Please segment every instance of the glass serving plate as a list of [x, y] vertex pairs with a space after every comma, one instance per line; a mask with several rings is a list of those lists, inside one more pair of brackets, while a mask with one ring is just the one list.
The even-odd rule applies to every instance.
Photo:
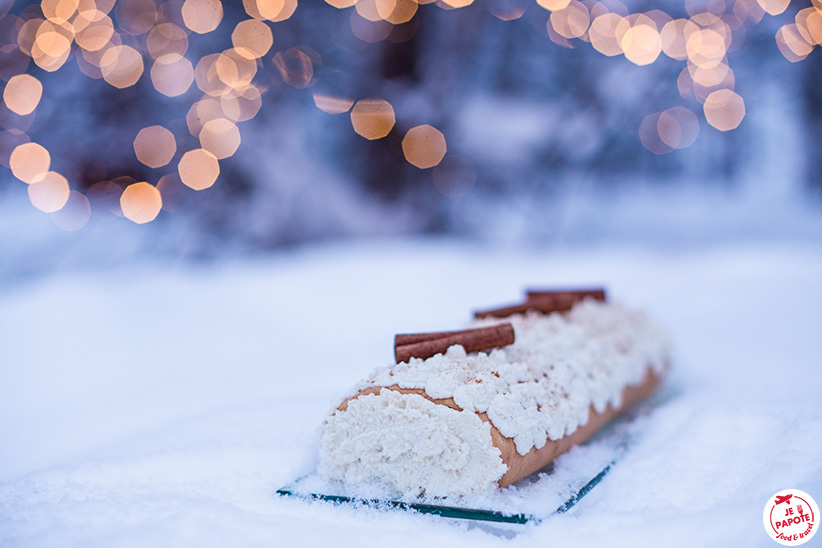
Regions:
[[571, 494], [555, 509], [546, 515], [524, 512], [509, 512], [490, 509], [405, 501], [390, 497], [378, 498], [335, 493], [333, 488], [327, 488], [324, 493], [310, 485], [313, 475], [302, 477], [276, 491], [277, 495], [294, 497], [309, 500], [318, 500], [336, 503], [356, 504], [380, 508], [392, 508], [416, 511], [423, 514], [430, 514], [442, 517], [499, 523], [522, 524], [538, 522], [552, 515], [564, 513], [573, 507], [605, 477], [615, 462], [615, 459], [580, 486], [571, 488]]

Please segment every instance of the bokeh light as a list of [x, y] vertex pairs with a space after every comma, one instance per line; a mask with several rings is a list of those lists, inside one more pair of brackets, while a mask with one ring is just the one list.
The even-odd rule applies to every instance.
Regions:
[[328, 4], [339, 9], [343, 9], [354, 6], [357, 2], [357, 0], [325, 0], [327, 4]]
[[13, 175], [20, 180], [29, 184], [33, 183], [35, 179], [48, 171], [51, 164], [51, 158], [49, 152], [42, 146], [34, 142], [28, 142], [17, 146], [11, 153], [9, 162]]
[[49, 213], [57, 211], [65, 205], [69, 198], [70, 189], [69, 184], [65, 177], [58, 173], [53, 171], [48, 171], [37, 176], [34, 180], [28, 187], [28, 193], [31, 204], [42, 211]]
[[810, 54], [815, 45], [809, 43], [803, 36], [796, 24], [787, 24], [779, 28], [775, 37], [778, 48], [785, 58], [792, 62], [798, 62], [803, 60]]
[[139, 161], [145, 165], [152, 168], [158, 168], [167, 165], [171, 160], [176, 152], [176, 141], [174, 135], [167, 129], [158, 125], [143, 128], [138, 134], [133, 143], [135, 153]]
[[212, 154], [218, 159], [223, 159], [232, 156], [238, 148], [241, 142], [240, 132], [234, 123], [224, 118], [216, 118], [205, 123], [199, 135], [201, 147]]
[[178, 171], [181, 181], [187, 186], [195, 190], [203, 190], [211, 187], [216, 181], [220, 173], [220, 169], [218, 159], [209, 151], [202, 149], [195, 149], [185, 153], [178, 164]]
[[382, 99], [376, 98], [360, 99], [354, 106], [351, 111], [350, 117], [355, 132], [366, 139], [373, 140], [385, 137], [392, 129], [396, 121], [395, 113], [393, 108], [390, 103]]
[[811, 7], [800, 10], [796, 15], [795, 19], [798, 31], [807, 43], [817, 45], [822, 45], [822, 5], [819, 7]]
[[146, 182], [138, 182], [127, 186], [120, 197], [120, 204], [123, 216], [138, 224], [148, 223], [156, 218], [162, 208], [162, 198], [160, 192], [152, 185]]
[[[623, 17], [618, 14], [609, 12], [597, 16], [592, 22], [588, 31], [589, 38], [592, 45], [597, 51], [607, 56], [615, 56], [623, 53], [622, 47], [620, 43], [621, 36], [617, 38], [617, 30], [624, 21]], [[623, 23], [626, 27], [628, 23]]]
[[7, 168], [10, 168], [10, 160], [12, 152], [20, 145], [30, 142], [30, 139], [26, 133], [17, 129], [12, 129], [8, 130], [0, 131], [0, 164]]
[[149, 55], [156, 60], [165, 55], [176, 54], [181, 56], [185, 55], [188, 49], [188, 37], [186, 30], [173, 23], [167, 22], [163, 22], [153, 27], [146, 38], [146, 48]]
[[662, 140], [659, 130], [659, 121], [662, 113], [653, 113], [645, 117], [639, 127], [639, 135], [643, 146], [649, 151], [657, 155], [662, 155], [672, 152], [673, 148]]
[[529, 0], [488, 0], [487, 4], [489, 12], [496, 17], [504, 21], [512, 21], [520, 18], [525, 12], [527, 8]]
[[19, 115], [27, 115], [34, 111], [38, 104], [41, 98], [43, 89], [42, 84], [34, 77], [27, 74], [21, 74], [10, 78], [3, 93], [3, 99], [7, 107], [13, 112]]
[[194, 104], [189, 110], [186, 117], [187, 124], [189, 131], [193, 137], [198, 138], [203, 126], [208, 122], [215, 119], [225, 117], [226, 115], [221, 101], [211, 97], [207, 96]]
[[657, 130], [662, 142], [674, 149], [680, 149], [690, 147], [695, 141], [699, 132], [699, 124], [697, 116], [691, 111], [684, 107], [678, 106], [666, 110], [659, 115], [657, 122]]
[[52, 214], [52, 219], [57, 226], [67, 231], [75, 231], [84, 227], [87, 223], [91, 214], [91, 207], [88, 198], [83, 194], [72, 189], [64, 206]]
[[296, 88], [301, 89], [309, 86], [312, 82], [314, 74], [312, 60], [308, 52], [301, 48], [296, 47], [283, 51], [277, 52], [273, 57], [272, 62], [279, 72], [284, 82], [289, 85]]
[[297, 0], [243, 0], [243, 4], [248, 15], [259, 20], [266, 20], [274, 22], [283, 21], [291, 17], [297, 7]]
[[402, 142], [402, 147], [404, 155], [407, 161], [413, 165], [421, 169], [431, 168], [439, 164], [445, 155], [447, 149], [445, 137], [440, 131], [433, 127], [427, 124], [411, 128], [406, 134]]
[[570, 4], [571, 0], [537, 0], [537, 4], [547, 10], [552, 11], [561, 10], [565, 8]]
[[550, 16], [549, 21], [555, 32], [564, 37], [569, 39], [582, 37], [587, 31], [590, 21], [589, 11], [585, 5], [576, 0], [571, 0], [568, 6], [560, 10], [553, 11]]
[[759, 4], [764, 10], [768, 14], [773, 16], [778, 15], [784, 12], [790, 4], [790, 0], [756, 0]]
[[738, 127], [745, 115], [745, 108], [744, 99], [732, 90], [722, 89], [713, 92], [707, 97], [703, 106], [705, 116], [708, 123], [712, 126], [721, 131], [728, 131]]
[[102, 75], [106, 82], [117, 88], [125, 88], [134, 85], [143, 73], [144, 68], [142, 55], [136, 50], [130, 46], [122, 45], [109, 48], [102, 57], [100, 67]]
[[[121, 216], [123, 198], [157, 207], [150, 221], [163, 206], [159, 189], [126, 176], [107, 182], [104, 161], [99, 162], [99, 176], [83, 175], [87, 195], [70, 190], [66, 178], [52, 170], [50, 153], [24, 133], [39, 126], [33, 124], [48, 78], [34, 68], [38, 78], [29, 74], [31, 62], [44, 71], [57, 71], [74, 55], [81, 73], [121, 89], [138, 84], [148, 59], [152, 89], [185, 105], [187, 127], [201, 148], [185, 153], [177, 165], [178, 174], [164, 175], [197, 190], [211, 187], [220, 175], [219, 161], [235, 154], [242, 140], [237, 124], [257, 117], [267, 92], [272, 98], [288, 91], [272, 73], [289, 86], [312, 98], [318, 109], [330, 114], [349, 113], [354, 132], [370, 141], [388, 136], [398, 121], [391, 103], [375, 97], [354, 101], [368, 87], [333, 66], [352, 70], [329, 52], [328, 67], [318, 52], [299, 42], [299, 35], [284, 27], [282, 35], [271, 23], [284, 21], [294, 15], [298, 0], [242, 0], [248, 19], [226, 7], [226, 21], [221, 0], [42, 0], [11, 14], [12, 2], [0, 8], [0, 79], [6, 82], [0, 114], [0, 161], [29, 186], [31, 201], [39, 209], [55, 211], [54, 222], [67, 230], [77, 230], [99, 211]], [[686, 0], [677, 20], [658, 9], [632, 13], [618, 0], [537, 0], [537, 4], [550, 12], [546, 28], [551, 40], [568, 48], [589, 46], [608, 57], [621, 55], [640, 67], [654, 63], [662, 53], [679, 63], [676, 86], [693, 109], [701, 103], [706, 122], [722, 132], [736, 128], [745, 116], [745, 101], [735, 91], [734, 56], [752, 46], [748, 30], [767, 14], [778, 15], [787, 11], [790, 0]], [[332, 39], [347, 56], [372, 50], [365, 44], [386, 41], [400, 45], [414, 35], [420, 24], [419, 10], [463, 8], [474, 0], [325, 0], [326, 5], [351, 11], [337, 16], [334, 29], [349, 24], [356, 39]], [[444, 135], [431, 125], [421, 124], [409, 129], [400, 143], [405, 160], [421, 169], [430, 169], [437, 190], [450, 198], [466, 194], [476, 184], [476, 172], [470, 160], [448, 153]], [[644, 116], [639, 133], [644, 147], [659, 155], [692, 146], [700, 131], [697, 115], [683, 105]], [[774, 25], [776, 46], [791, 63], [805, 60], [822, 41], [822, 0], [813, 0], [809, 7], [796, 6]], [[177, 154], [177, 138], [158, 124], [141, 130], [132, 143], [138, 162], [154, 170], [170, 164]], [[531, 0], [486, 0], [484, 17], [510, 21], [520, 18], [531, 4]], [[67, 108], [53, 97], [36, 119], [41, 124], [53, 109]], [[214, 31], [224, 22], [232, 25], [220, 40], [195, 36]], [[388, 92], [407, 113], [408, 103], [392, 89]], [[126, 216], [139, 223], [149, 216], [133, 210]], [[403, 128], [426, 121], [399, 119]], [[389, 139], [385, 146], [398, 150], [398, 139]], [[203, 94], [189, 93], [193, 82]], [[381, 50], [394, 47], [388, 43], [375, 47]], [[258, 78], [258, 71], [269, 71], [266, 78]], [[280, 51], [271, 54], [275, 40]], [[155, 191], [159, 204], [149, 197]]]
[[157, 21], [159, 16], [157, 6], [153, 0], [132, 0], [122, 1], [114, 2], [115, 12], [115, 18], [120, 26], [130, 34], [137, 36], [147, 33]]
[[647, 22], [641, 21], [627, 29], [620, 40], [620, 44], [624, 52], [625, 57], [633, 63], [641, 66], [650, 64], [654, 62], [662, 51], [662, 43], [660, 35], [652, 21]]
[[190, 61], [178, 53], [169, 53], [163, 55], [156, 59], [150, 71], [150, 75], [152, 83], [157, 91], [169, 97], [175, 97], [184, 94], [191, 86], [194, 80], [194, 70]]
[[221, 0], [185, 0], [181, 10], [183, 20], [187, 28], [196, 33], [201, 34], [209, 33], [217, 28], [222, 20], [223, 16], [223, 10]]
[[258, 20], [250, 19], [239, 23], [235, 28], [231, 36], [233, 44], [238, 54], [249, 59], [256, 59], [265, 55], [271, 49], [273, 42], [273, 35], [271, 30], [268, 25]]

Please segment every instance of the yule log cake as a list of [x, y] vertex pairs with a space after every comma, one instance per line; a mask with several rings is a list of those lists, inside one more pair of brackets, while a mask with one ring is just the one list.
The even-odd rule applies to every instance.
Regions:
[[641, 312], [606, 300], [604, 290], [530, 292], [524, 304], [477, 313], [471, 328], [456, 332], [396, 336], [397, 364], [376, 369], [349, 392], [327, 418], [322, 435], [318, 471], [321, 476], [354, 485], [376, 482], [409, 498], [422, 495], [436, 497], [486, 494], [515, 482], [540, 469], [573, 446], [583, 442], [625, 409], [648, 396], [656, 387], [669, 361], [670, 345], [667, 336]]

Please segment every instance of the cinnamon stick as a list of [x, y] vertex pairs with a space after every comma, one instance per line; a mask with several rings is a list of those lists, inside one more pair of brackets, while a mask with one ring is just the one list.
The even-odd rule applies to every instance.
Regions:
[[553, 298], [570, 298], [580, 300], [589, 297], [601, 301], [606, 301], [606, 292], [604, 288], [589, 288], [587, 289], [563, 290], [527, 290], [526, 295], [527, 300]]
[[514, 314], [519, 314], [532, 310], [547, 314], [553, 312], [562, 312], [570, 310], [576, 303], [586, 298], [591, 298], [602, 301], [606, 300], [605, 290], [601, 288], [591, 288], [593, 289], [570, 290], [527, 290], [527, 297], [525, 302], [521, 304], [474, 312], [476, 318], [484, 318], [489, 317], [504, 318]]
[[505, 323], [487, 327], [457, 331], [416, 334], [401, 334], [395, 336], [395, 357], [397, 363], [406, 362], [413, 357], [425, 359], [440, 353], [444, 353], [450, 346], [457, 344], [462, 345], [466, 352], [475, 352], [484, 351], [509, 345], [513, 343], [515, 339], [513, 327], [510, 323]]

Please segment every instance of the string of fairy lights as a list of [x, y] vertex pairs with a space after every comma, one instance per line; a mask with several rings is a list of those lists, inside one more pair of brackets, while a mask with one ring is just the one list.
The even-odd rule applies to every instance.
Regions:
[[[265, 90], [254, 82], [266, 56], [288, 86], [309, 90], [317, 108], [332, 115], [349, 114], [353, 131], [368, 140], [384, 139], [396, 125], [396, 115], [390, 102], [378, 97], [355, 98], [316, 85], [320, 54], [304, 45], [272, 53], [273, 40], [272, 26], [291, 18], [298, 8], [298, 0], [242, 0], [247, 18], [235, 25], [231, 33], [232, 47], [192, 60], [188, 45], [190, 34], [208, 34], [224, 23], [221, 0], [44, 0], [17, 15], [8, 13], [11, 2], [0, 8], [0, 33], [10, 37], [0, 44], [0, 55], [6, 56], [2, 108], [31, 121], [44, 93], [42, 82], [26, 72], [30, 61], [46, 72], [58, 71], [73, 57], [81, 73], [120, 89], [135, 85], [142, 78], [149, 78], [155, 90], [166, 97], [179, 97], [195, 86], [202, 93], [186, 113], [186, 124], [199, 146], [183, 153], [176, 165], [171, 165], [178, 148], [174, 133], [160, 125], [145, 127], [134, 137], [133, 146], [137, 160], [160, 175], [155, 183], [128, 179], [98, 182], [85, 193], [72, 189], [66, 177], [52, 169], [50, 152], [26, 135], [27, 128], [7, 127], [0, 133], [3, 163], [26, 185], [32, 206], [52, 214], [56, 224], [67, 231], [84, 227], [91, 213], [90, 195], [106, 195], [114, 212], [138, 224], [154, 220], [163, 208], [163, 192], [177, 179], [195, 192], [212, 187], [220, 176], [220, 161], [235, 155], [242, 142], [240, 124], [257, 116]], [[686, 63], [676, 82], [682, 97], [700, 104], [706, 123], [723, 132], [737, 128], [745, 116], [745, 101], [734, 89], [735, 79], [727, 57], [743, 44], [746, 31], [768, 14], [774, 16], [786, 12], [791, 0], [684, 0], [688, 18], [674, 18], [659, 10], [633, 14], [618, 0], [535, 0], [551, 14], [545, 28], [551, 40], [567, 48], [584, 41], [604, 56], [622, 56], [638, 66], [653, 64], [661, 55]], [[468, 7], [474, 0], [325, 0], [333, 8], [350, 11], [351, 30], [358, 39], [372, 43], [385, 40], [427, 4], [448, 10]], [[676, 106], [647, 116], [640, 126], [640, 138], [647, 149], [659, 155], [692, 145], [699, 134], [699, 118], [690, 108]], [[421, 169], [432, 169], [433, 182], [447, 196], [447, 173], [466, 160], [447, 153], [446, 137], [436, 128], [425, 123], [408, 129], [401, 143], [406, 161]], [[782, 25], [774, 36], [779, 49], [790, 62], [802, 61], [822, 42], [822, 0], [814, 0], [811, 6], [798, 11], [793, 21]], [[505, 22], [523, 16], [531, 0], [487, 0], [487, 10]]]

